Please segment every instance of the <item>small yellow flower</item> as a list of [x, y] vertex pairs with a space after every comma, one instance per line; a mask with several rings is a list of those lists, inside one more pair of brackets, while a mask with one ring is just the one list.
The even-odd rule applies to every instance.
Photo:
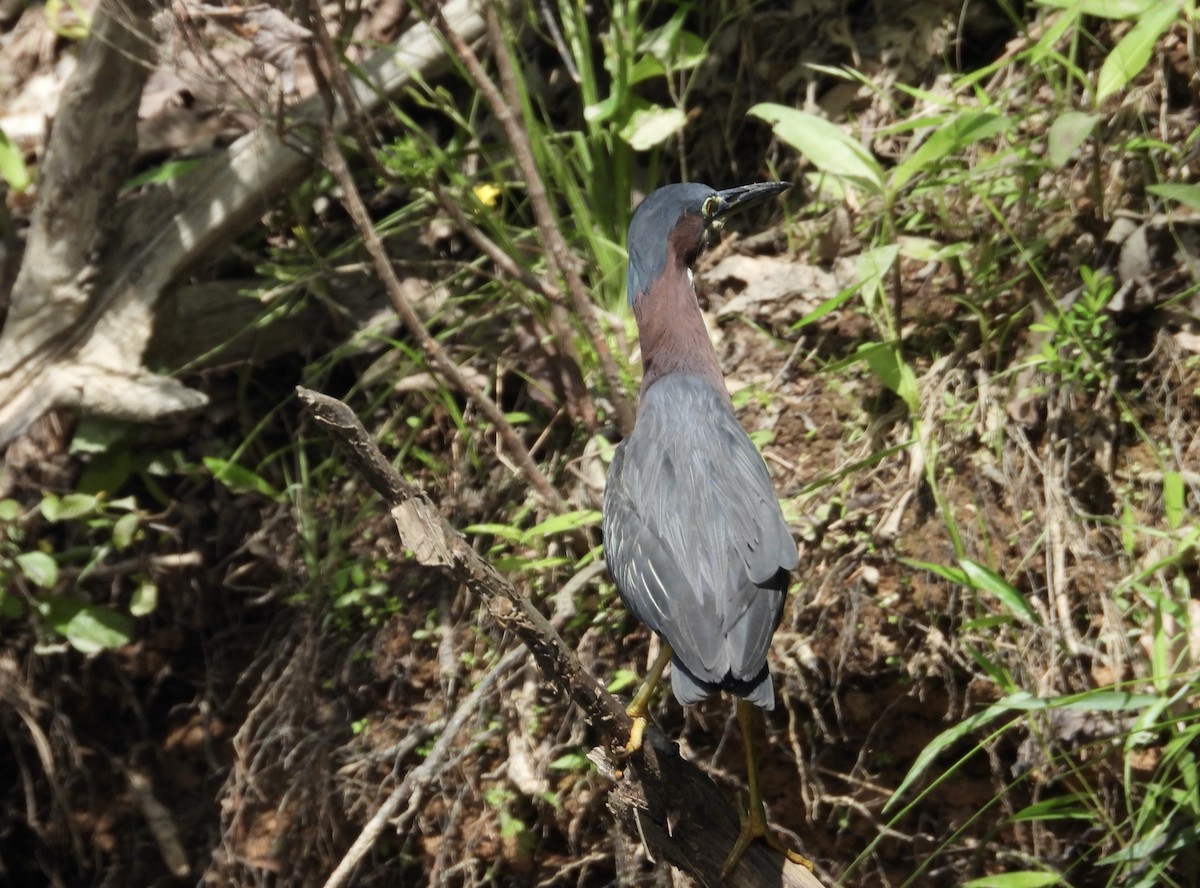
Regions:
[[474, 187], [474, 196], [484, 205], [490, 208], [495, 207], [502, 192], [501, 189], [492, 183], [485, 183]]

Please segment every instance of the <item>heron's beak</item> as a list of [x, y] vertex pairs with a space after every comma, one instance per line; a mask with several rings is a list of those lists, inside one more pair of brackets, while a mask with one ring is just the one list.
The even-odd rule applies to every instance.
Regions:
[[733, 213], [758, 204], [790, 188], [792, 183], [788, 182], [774, 181], [744, 185], [718, 191], [717, 195], [720, 199], [721, 203], [712, 215], [712, 219], [719, 219]]

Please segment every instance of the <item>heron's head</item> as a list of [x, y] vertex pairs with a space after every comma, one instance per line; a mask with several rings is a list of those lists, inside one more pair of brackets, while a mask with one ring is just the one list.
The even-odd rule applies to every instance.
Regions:
[[692, 268], [730, 213], [755, 205], [789, 188], [789, 182], [766, 182], [740, 186], [719, 191], [700, 183], [673, 184], [658, 189], [650, 194], [637, 208], [630, 223], [627, 242], [629, 261], [627, 282], [630, 305], [635, 305], [637, 301], [666, 270], [669, 257]]

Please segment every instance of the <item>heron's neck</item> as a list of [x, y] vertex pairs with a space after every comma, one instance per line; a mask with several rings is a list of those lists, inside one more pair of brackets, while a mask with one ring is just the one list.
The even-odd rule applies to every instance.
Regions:
[[643, 365], [642, 396], [657, 381], [672, 373], [690, 373], [706, 379], [725, 399], [729, 399], [721, 369], [698, 305], [693, 283], [685, 265], [668, 261], [663, 273], [635, 305], [635, 316], [638, 326]]

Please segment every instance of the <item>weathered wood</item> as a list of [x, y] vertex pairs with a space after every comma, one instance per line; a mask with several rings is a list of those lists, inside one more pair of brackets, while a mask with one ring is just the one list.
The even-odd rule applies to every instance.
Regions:
[[[148, 0], [103, 0], [77, 71], [64, 95], [41, 174], [29, 246], [13, 292], [8, 318], [0, 337], [0, 448], [50, 408], [69, 407], [96, 414], [145, 422], [205, 405], [205, 395], [145, 369], [143, 359], [162, 298], [186, 271], [252, 225], [310, 171], [320, 135], [313, 123], [325, 118], [324, 102], [317, 96], [290, 110], [284, 136], [272, 120], [240, 139], [216, 157], [170, 183], [155, 187], [113, 209], [133, 152], [137, 101], [149, 66], [145, 51], [156, 42], [150, 33]], [[444, 46], [435, 31], [421, 23], [367, 61], [352, 88], [361, 113], [369, 113], [417, 77], [429, 77], [447, 62]], [[444, 14], [465, 40], [479, 39], [485, 27], [474, 0], [450, 0]], [[345, 125], [347, 109], [337, 108], [333, 125]]]

